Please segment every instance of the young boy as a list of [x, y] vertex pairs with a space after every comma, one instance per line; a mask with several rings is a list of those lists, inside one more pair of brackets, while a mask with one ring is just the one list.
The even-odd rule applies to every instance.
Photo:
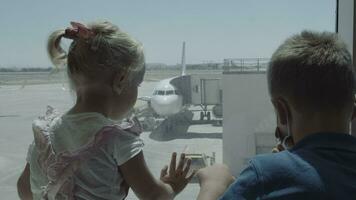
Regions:
[[248, 166], [232, 184], [232, 177], [227, 168], [223, 166], [215, 166], [203, 170], [198, 173], [201, 185], [201, 189], [198, 199], [206, 200], [219, 198], [224, 200], [241, 199], [286, 199], [290, 200], [299, 199], [356, 199], [356, 138], [350, 135], [350, 122], [353, 118], [354, 108], [355, 74], [351, 61], [351, 57], [344, 44], [335, 34], [325, 32], [321, 33], [305, 31], [288, 39], [276, 50], [271, 59], [267, 74], [270, 97], [276, 112], [278, 128], [282, 135], [290, 136], [294, 142], [294, 146], [278, 153], [272, 154], [259, 155], [251, 159]]

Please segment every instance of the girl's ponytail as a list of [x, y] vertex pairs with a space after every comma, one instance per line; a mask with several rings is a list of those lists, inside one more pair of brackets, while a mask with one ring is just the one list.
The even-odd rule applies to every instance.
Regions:
[[61, 38], [64, 36], [65, 32], [65, 30], [58, 30], [54, 32], [49, 36], [47, 44], [47, 51], [50, 59], [54, 66], [58, 68], [65, 66], [67, 62], [67, 54], [60, 45]]
[[[56, 68], [67, 68], [67, 72], [70, 79], [77, 85], [76, 76], [80, 75], [91, 80], [102, 77], [98, 75], [106, 69], [125, 72], [131, 81], [137, 82], [138, 84], [142, 81], [145, 70], [144, 63], [144, 56], [142, 44], [134, 39], [129, 35], [121, 30], [116, 26], [107, 21], [92, 23], [87, 26], [76, 22], [71, 22], [71, 27], [53, 32], [49, 37], [47, 45], [48, 56]], [[60, 44], [62, 38], [70, 39], [73, 40], [70, 45], [68, 52], [63, 49]], [[107, 73], [112, 73], [111, 71], [107, 71]]]

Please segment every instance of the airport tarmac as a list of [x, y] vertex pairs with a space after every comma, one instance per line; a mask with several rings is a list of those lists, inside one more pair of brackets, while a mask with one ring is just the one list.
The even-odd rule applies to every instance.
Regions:
[[[0, 139], [0, 189], [1, 199], [8, 200], [17, 199], [16, 182], [25, 165], [25, 159], [28, 146], [33, 140], [31, 125], [33, 119], [45, 112], [46, 105], [50, 105], [62, 112], [66, 111], [73, 103], [75, 98], [63, 84], [43, 84], [39, 85], [27, 85], [23, 87], [19, 85], [2, 85], [0, 88], [0, 128], [1, 132]], [[150, 137], [151, 132], [144, 132], [141, 136], [145, 143], [144, 152], [145, 158], [150, 169], [153, 174], [158, 177], [161, 169], [164, 165], [168, 164], [171, 152], [180, 152], [184, 151], [187, 153], [204, 153], [211, 156], [214, 151], [216, 154], [216, 162], [222, 162], [222, 127], [216, 127], [208, 124], [202, 125], [194, 125], [190, 126], [187, 133], [178, 134], [165, 140], [156, 140]], [[176, 199], [186, 200], [195, 199], [200, 186], [196, 183], [191, 183], [187, 187]], [[139, 96], [151, 96], [155, 82], [144, 82], [139, 89]], [[131, 192], [127, 199], [137, 199]], [[163, 133], [162, 137], [166, 137]]]

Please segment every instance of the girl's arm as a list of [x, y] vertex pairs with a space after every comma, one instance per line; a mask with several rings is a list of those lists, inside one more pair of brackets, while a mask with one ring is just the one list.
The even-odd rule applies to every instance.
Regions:
[[30, 167], [29, 163], [27, 163], [24, 170], [19, 178], [17, 182], [17, 186], [18, 194], [21, 200], [31, 200], [33, 199], [32, 192], [30, 186]]
[[160, 180], [155, 179], [148, 169], [142, 151], [140, 153], [119, 167], [123, 175], [125, 180], [135, 193], [139, 199], [151, 200], [152, 199], [156, 200], [165, 199], [163, 200], [173, 199], [180, 191], [184, 189], [195, 173], [193, 173], [187, 177], [188, 172], [190, 168], [190, 160], [185, 158], [184, 154], [181, 155], [181, 157], [177, 167], [176, 164], [176, 153], [173, 153], [169, 169], [169, 172], [167, 166], [161, 170], [161, 175]]

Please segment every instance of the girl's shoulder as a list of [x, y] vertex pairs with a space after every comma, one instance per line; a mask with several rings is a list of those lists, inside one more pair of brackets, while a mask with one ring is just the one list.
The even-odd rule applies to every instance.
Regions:
[[36, 119], [33, 121], [32, 126], [34, 137], [34, 141], [36, 145], [36, 146], [41, 147], [46, 146], [43, 144], [51, 142], [49, 140], [49, 133], [52, 126], [58, 120], [59, 120], [61, 115], [59, 111], [50, 106], [47, 106], [45, 114], [40, 116]]
[[120, 123], [115, 123], [111, 125], [108, 125], [104, 126], [101, 130], [97, 132], [94, 138], [94, 143], [98, 144], [107, 143], [114, 143], [116, 147], [118, 145], [122, 145], [125, 143], [130, 143], [138, 140], [141, 141], [140, 137], [139, 137], [143, 130], [141, 125], [137, 118], [131, 118], [133, 119], [126, 120]]
[[109, 153], [110, 153], [118, 166], [123, 164], [135, 156], [142, 151], [144, 144], [143, 140], [139, 136], [142, 131], [142, 127], [138, 121], [136, 117], [132, 119], [122, 123], [104, 127], [96, 136], [95, 143], [101, 145], [106, 142], [108, 149]]
[[120, 122], [122, 123], [114, 124], [113, 127], [119, 132], [123, 132], [135, 135], [135, 136], [139, 136], [143, 131], [143, 129], [139, 121], [136, 117], [133, 117], [133, 118]]
[[44, 129], [49, 129], [49, 128], [52, 123], [53, 122], [61, 116], [60, 112], [51, 106], [48, 105], [46, 108], [46, 112], [42, 115], [38, 116], [33, 122], [33, 127], [40, 127]]

